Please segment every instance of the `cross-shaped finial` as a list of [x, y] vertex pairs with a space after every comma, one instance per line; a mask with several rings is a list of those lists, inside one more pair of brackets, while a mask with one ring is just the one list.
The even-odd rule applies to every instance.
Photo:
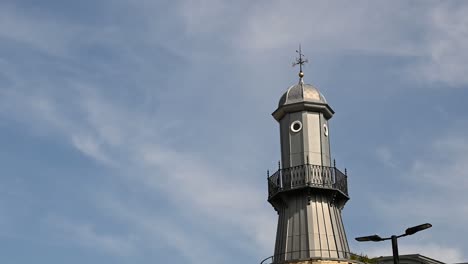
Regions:
[[301, 45], [299, 45], [299, 50], [297, 50], [295, 51], [299, 54], [299, 58], [296, 58], [296, 60], [293, 64], [293, 67], [297, 65], [301, 66], [300, 67], [299, 78], [300, 76], [301, 80], [304, 75], [303, 71], [302, 70], [302, 66], [309, 61], [307, 59], [303, 59], [304, 55], [302, 53], [301, 49]]

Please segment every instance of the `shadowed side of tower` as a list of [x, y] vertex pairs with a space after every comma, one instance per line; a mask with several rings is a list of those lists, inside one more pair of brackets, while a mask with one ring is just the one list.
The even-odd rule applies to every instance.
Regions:
[[[298, 84], [291, 86], [280, 99], [278, 106], [272, 115], [279, 122], [280, 128], [281, 156], [281, 166], [272, 176], [268, 175], [268, 199], [278, 214], [278, 222], [274, 253], [272, 263], [300, 263], [331, 262], [335, 263], [339, 261], [350, 262], [350, 252], [341, 214], [342, 209], [349, 198], [347, 187], [347, 175], [338, 170], [332, 162], [329, 139], [330, 135], [328, 122], [334, 113], [323, 95], [314, 87], [303, 82], [303, 73], [301, 68]], [[305, 62], [300, 54], [297, 64], [301, 65]]]

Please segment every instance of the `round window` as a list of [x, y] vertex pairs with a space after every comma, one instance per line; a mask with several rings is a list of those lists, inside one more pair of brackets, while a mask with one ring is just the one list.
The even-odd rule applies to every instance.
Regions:
[[327, 124], [325, 124], [323, 125], [324, 131], [324, 135], [327, 136], [328, 136], [328, 129]]
[[298, 121], [294, 121], [291, 125], [291, 127], [290, 127], [292, 132], [299, 132], [302, 128], [302, 124], [301, 122], [297, 120]]

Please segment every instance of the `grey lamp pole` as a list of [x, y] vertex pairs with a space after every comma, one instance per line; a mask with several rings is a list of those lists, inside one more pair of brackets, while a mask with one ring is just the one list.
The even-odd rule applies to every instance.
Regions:
[[370, 241], [377, 242], [391, 239], [392, 243], [392, 247], [394, 264], [399, 264], [399, 259], [398, 246], [397, 239], [405, 236], [412, 235], [417, 232], [418, 232], [429, 228], [433, 226], [429, 223], [425, 223], [417, 226], [411, 227], [406, 229], [404, 234], [396, 236], [397, 235], [392, 235], [391, 237], [383, 238], [382, 239], [379, 235], [375, 235], [360, 237], [355, 238], [357, 241], [362, 242]]
[[398, 237], [394, 235], [391, 236], [392, 246], [392, 250], [393, 254], [394, 264], [399, 264], [399, 259], [398, 246], [397, 239]]

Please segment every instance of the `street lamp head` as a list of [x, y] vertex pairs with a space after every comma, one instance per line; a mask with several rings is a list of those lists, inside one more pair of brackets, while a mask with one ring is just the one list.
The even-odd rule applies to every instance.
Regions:
[[360, 242], [371, 241], [376, 242], [384, 240], [378, 235], [372, 235], [370, 236], [359, 237], [355, 238], [355, 239]]
[[423, 224], [406, 229], [405, 234], [406, 235], [411, 235], [415, 233], [429, 228], [433, 226], [429, 223], [424, 223], [426, 224]]

